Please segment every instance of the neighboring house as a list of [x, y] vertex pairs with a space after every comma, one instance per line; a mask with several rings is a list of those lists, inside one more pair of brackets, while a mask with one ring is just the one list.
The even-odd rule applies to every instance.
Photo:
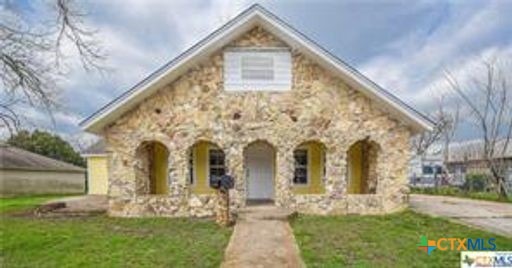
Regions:
[[74, 165], [53, 159], [18, 148], [4, 144], [0, 144], [0, 195], [50, 194], [70, 194], [74, 193], [81, 194], [85, 192], [85, 169]]
[[432, 187], [445, 185], [460, 186], [464, 184], [464, 178], [460, 176], [453, 176], [444, 163], [444, 155], [442, 145], [434, 144], [422, 155], [418, 155], [412, 158], [409, 164], [409, 182], [411, 186], [418, 187]]
[[88, 148], [82, 152], [82, 157], [86, 158], [87, 162], [87, 193], [94, 195], [106, 195], [108, 191], [108, 155], [105, 149], [105, 144], [104, 140], [100, 140]]
[[432, 187], [436, 186], [436, 183], [440, 183], [440, 179], [443, 174], [443, 156], [441, 148], [438, 146], [432, 146], [422, 155], [418, 155], [412, 158], [409, 164], [409, 182], [411, 186], [420, 187]]
[[[451, 144], [449, 148], [449, 158], [446, 165], [451, 174], [455, 177], [465, 178], [467, 174], [489, 174], [490, 172], [486, 164], [483, 156], [484, 150], [484, 144], [482, 140], [472, 140], [463, 142]], [[512, 190], [512, 144], [509, 144], [506, 151], [502, 154], [499, 154], [505, 168], [508, 188]], [[497, 142], [495, 152], [501, 152], [505, 147], [505, 140]]]
[[82, 122], [83, 130], [103, 136], [110, 156], [109, 177], [109, 214], [116, 216], [213, 216], [216, 203], [215, 192], [209, 187], [208, 178], [213, 175], [231, 174], [235, 179], [235, 187], [230, 192], [232, 209], [237, 210], [252, 201], [265, 201], [306, 213], [329, 214], [374, 214], [394, 211], [407, 205], [407, 170], [410, 150], [408, 141], [412, 135], [432, 128], [431, 121], [386, 91], [259, 5], [254, 5], [189, 49]]

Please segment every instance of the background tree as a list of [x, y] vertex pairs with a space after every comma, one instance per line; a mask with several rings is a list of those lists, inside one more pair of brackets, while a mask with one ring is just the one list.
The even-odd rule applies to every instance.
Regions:
[[20, 148], [55, 159], [70, 163], [76, 165], [85, 167], [85, 162], [78, 152], [77, 153], [70, 144], [57, 135], [56, 135], [43, 131], [36, 130], [31, 133], [25, 130], [21, 130], [7, 140], [7, 143], [13, 146]]
[[0, 81], [1, 85], [0, 100], [0, 130], [7, 129], [12, 135], [20, 126], [21, 122], [18, 110], [25, 105], [44, 109], [51, 117], [53, 110], [58, 107], [57, 96], [59, 92], [57, 85], [57, 81], [65, 72], [66, 55], [64, 49], [71, 51], [71, 55], [77, 55], [81, 62], [84, 69], [88, 71], [94, 70], [101, 71], [105, 55], [98, 44], [95, 31], [87, 27], [84, 22], [86, 15], [74, 0], [51, 0], [39, 2], [32, 2], [38, 7], [27, 8], [27, 2], [14, 0], [0, 0]]
[[510, 72], [507, 72], [506, 67], [495, 60], [481, 62], [481, 70], [477, 70], [471, 75], [468, 83], [460, 83], [458, 79], [449, 72], [446, 75], [446, 79], [450, 86], [462, 100], [469, 112], [468, 118], [478, 127], [483, 145], [481, 155], [485, 162], [500, 199], [507, 200], [506, 176], [507, 166], [505, 160], [505, 156], [510, 145], [510, 141], [512, 137], [512, 101], [511, 99], [512, 89], [510, 85]]

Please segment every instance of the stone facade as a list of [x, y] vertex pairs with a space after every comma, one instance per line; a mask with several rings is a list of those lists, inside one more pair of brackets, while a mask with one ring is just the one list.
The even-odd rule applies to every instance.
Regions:
[[[376, 104], [296, 50], [292, 49], [293, 80], [291, 90], [284, 92], [227, 92], [223, 90], [223, 50], [229, 47], [287, 47], [284, 43], [260, 28], [256, 27], [171, 83], [164, 87], [105, 129], [103, 133], [111, 156], [109, 193], [110, 199], [109, 213], [115, 216], [210, 216], [214, 214], [217, 196], [213, 195], [198, 195], [191, 192], [188, 183], [188, 154], [190, 147], [200, 140], [214, 143], [225, 151], [228, 171], [235, 179], [235, 188], [229, 192], [233, 210], [245, 206], [246, 190], [243, 155], [245, 147], [256, 141], [264, 141], [272, 145], [276, 153], [275, 159], [274, 200], [276, 205], [293, 209], [304, 213], [327, 214], [374, 214], [385, 213], [402, 208], [406, 205], [406, 193], [407, 189], [406, 172], [411, 130], [404, 124], [393, 118]], [[292, 181], [294, 165], [293, 149], [307, 141], [321, 142], [325, 146], [326, 164], [326, 174], [324, 180], [325, 193], [301, 195], [292, 193]], [[352, 144], [365, 138], [379, 145], [374, 175], [376, 183], [375, 194], [355, 195], [346, 195], [347, 151]], [[169, 195], [145, 195], [136, 189], [148, 179], [135, 171], [141, 160], [136, 157], [139, 146], [147, 141], [157, 141], [165, 145], [169, 151]]]

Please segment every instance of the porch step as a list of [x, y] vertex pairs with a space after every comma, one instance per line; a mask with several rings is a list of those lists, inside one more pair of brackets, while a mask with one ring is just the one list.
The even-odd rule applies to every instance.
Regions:
[[248, 206], [244, 208], [239, 209], [236, 214], [237, 214], [237, 220], [245, 221], [266, 220], [288, 221], [288, 220], [296, 215], [295, 211], [289, 209], [273, 206], [275, 205], [257, 205], [253, 206]]

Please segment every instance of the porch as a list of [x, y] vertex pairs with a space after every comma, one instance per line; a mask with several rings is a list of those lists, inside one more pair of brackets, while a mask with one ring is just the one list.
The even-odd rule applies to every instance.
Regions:
[[176, 216], [212, 216], [216, 202], [214, 189], [209, 187], [209, 176], [229, 174], [235, 177], [235, 188], [230, 191], [231, 205], [234, 210], [253, 204], [267, 203], [304, 212], [323, 214], [359, 213], [364, 210], [369, 213], [379, 213], [383, 210], [385, 202], [379, 192], [379, 168], [381, 147], [375, 141], [363, 139], [354, 142], [338, 157], [337, 153], [319, 141], [315, 140], [301, 142], [291, 148], [277, 148], [269, 141], [259, 140], [245, 144], [240, 153], [227, 146], [207, 140], [197, 140], [185, 150], [186, 157], [180, 159], [178, 154], [173, 154], [163, 142], [157, 141], [143, 142], [136, 151], [135, 168], [136, 193], [129, 200], [124, 199], [125, 204], [136, 204], [133, 214], [140, 214], [142, 210], [145, 215]]

